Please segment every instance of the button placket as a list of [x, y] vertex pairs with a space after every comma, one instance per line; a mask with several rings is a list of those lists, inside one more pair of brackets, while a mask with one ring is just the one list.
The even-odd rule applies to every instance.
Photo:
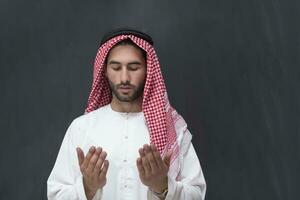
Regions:
[[122, 182], [122, 188], [125, 190], [129, 189], [128, 188], [127, 177], [126, 172], [127, 170], [125, 169], [129, 166], [127, 166], [128, 157], [127, 159], [128, 151], [128, 123], [129, 117], [127, 112], [125, 115], [125, 125], [123, 145], [124, 145], [123, 147], [124, 149], [122, 161], [123, 163], [123, 167], [122, 174], [123, 172], [122, 179], [123, 179]]

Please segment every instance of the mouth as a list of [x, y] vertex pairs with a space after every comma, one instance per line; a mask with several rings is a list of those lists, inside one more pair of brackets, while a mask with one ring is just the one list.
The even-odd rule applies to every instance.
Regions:
[[119, 87], [118, 90], [119, 90], [123, 93], [128, 93], [131, 89], [132, 91], [132, 88], [127, 86], [125, 87]]

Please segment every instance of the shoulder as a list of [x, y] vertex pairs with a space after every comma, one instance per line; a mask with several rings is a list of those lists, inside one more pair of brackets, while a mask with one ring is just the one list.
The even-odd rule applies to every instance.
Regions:
[[70, 141], [74, 144], [77, 144], [82, 142], [86, 136], [89, 129], [92, 125], [99, 122], [99, 120], [103, 119], [103, 116], [105, 116], [107, 112], [107, 106], [102, 106], [104, 107], [98, 108], [98, 109], [88, 113], [79, 116], [73, 120], [69, 126], [65, 136], [67, 140], [72, 140]]
[[78, 128], [83, 129], [88, 126], [95, 123], [107, 115], [108, 109], [108, 105], [101, 107], [95, 110], [77, 117], [77, 118], [74, 119], [71, 124], [70, 127], [74, 127]]

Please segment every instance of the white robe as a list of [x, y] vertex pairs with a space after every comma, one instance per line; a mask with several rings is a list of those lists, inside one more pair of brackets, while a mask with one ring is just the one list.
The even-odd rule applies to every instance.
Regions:
[[[72, 122], [67, 131], [63, 140], [56, 162], [47, 182], [47, 194], [49, 200], [86, 200], [81, 173], [79, 167], [76, 151], [76, 147], [82, 148], [85, 154], [85, 156], [92, 144], [96, 147], [101, 146], [107, 153], [107, 158], [109, 162], [109, 168], [107, 174], [107, 182], [103, 189], [99, 189], [92, 200], [154, 200], [159, 199], [144, 185], [140, 181], [136, 164], [136, 160], [139, 156], [138, 149], [144, 145], [150, 143], [149, 132], [142, 112], [134, 113], [123, 113], [114, 111], [109, 104], [85, 115], [79, 117]], [[204, 199], [206, 189], [206, 185], [199, 161], [192, 144], [189, 142], [186, 152], [182, 152], [181, 167], [180, 175], [181, 179], [177, 181], [172, 178], [168, 177], [168, 194], [165, 200], [200, 200]]]

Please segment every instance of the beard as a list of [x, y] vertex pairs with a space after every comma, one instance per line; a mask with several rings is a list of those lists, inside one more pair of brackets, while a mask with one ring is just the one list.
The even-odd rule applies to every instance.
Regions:
[[[134, 101], [143, 95], [144, 85], [144, 83], [140, 84], [136, 86], [129, 83], [129, 82], [117, 84], [115, 84], [110, 80], [108, 79], [109, 84], [112, 92], [113, 94], [119, 101], [124, 102], [132, 102]], [[118, 91], [122, 87], [130, 87], [131, 89], [129, 93], [124, 94]]]

